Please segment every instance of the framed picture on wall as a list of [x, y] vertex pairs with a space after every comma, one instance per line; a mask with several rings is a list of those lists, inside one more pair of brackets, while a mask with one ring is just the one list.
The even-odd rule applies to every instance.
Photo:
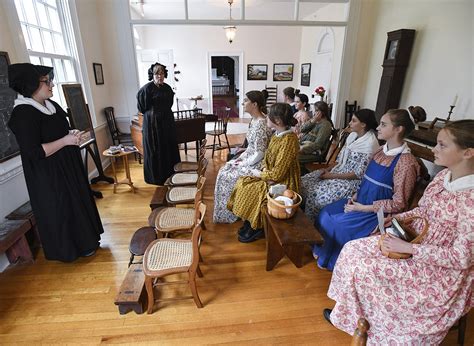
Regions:
[[103, 73], [102, 64], [97, 63], [93, 63], [94, 76], [95, 78], [96, 85], [100, 85], [104, 84], [104, 78]]
[[286, 64], [274, 64], [273, 77], [273, 81], [292, 81], [293, 79], [293, 72], [294, 64], [290, 63]]
[[248, 64], [247, 67], [247, 80], [267, 80], [268, 69], [268, 65], [266, 64]]
[[311, 63], [306, 63], [301, 65], [301, 86], [310, 86], [311, 67]]

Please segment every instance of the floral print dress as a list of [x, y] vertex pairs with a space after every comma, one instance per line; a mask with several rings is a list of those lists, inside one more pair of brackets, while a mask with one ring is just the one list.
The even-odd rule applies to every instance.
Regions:
[[[390, 259], [382, 255], [378, 246], [379, 236], [355, 240], [346, 244], [339, 257], [334, 270], [328, 294], [336, 303], [331, 315], [331, 321], [338, 328], [352, 335], [360, 316], [366, 318], [370, 324], [368, 344], [400, 344], [433, 345], [441, 343], [451, 327], [474, 306], [472, 291], [474, 280], [474, 176], [463, 177], [471, 180], [467, 188], [449, 191], [445, 186], [449, 170], [444, 170], [438, 174], [427, 188], [416, 209], [397, 215], [397, 219], [404, 219], [411, 216], [420, 216], [426, 218], [429, 226], [427, 234], [420, 244], [414, 245], [414, 252], [411, 258], [404, 260]], [[422, 222], [416, 222], [412, 224], [419, 233]]]
[[271, 129], [267, 127], [265, 118], [258, 119], [253, 119], [251, 123], [246, 137], [248, 144], [248, 148], [238, 158], [239, 164], [236, 165], [237, 160], [232, 160], [226, 163], [219, 171], [216, 180], [214, 196], [215, 196], [213, 218], [213, 223], [233, 223], [239, 218], [226, 208], [227, 202], [239, 177], [248, 174], [253, 169], [261, 170], [262, 166], [262, 161], [272, 133]]
[[[322, 170], [317, 170], [307, 174], [302, 177], [302, 181], [301, 194], [305, 203], [305, 214], [313, 220], [322, 208], [327, 205], [338, 200], [352, 196], [357, 190], [360, 184], [366, 168], [373, 155], [354, 151], [349, 151], [347, 160], [345, 164], [334, 167], [330, 172], [342, 174], [349, 173], [355, 173], [358, 179], [348, 180], [350, 179], [331, 179], [321, 180], [320, 177]], [[337, 162], [341, 162], [342, 151], [338, 154]]]

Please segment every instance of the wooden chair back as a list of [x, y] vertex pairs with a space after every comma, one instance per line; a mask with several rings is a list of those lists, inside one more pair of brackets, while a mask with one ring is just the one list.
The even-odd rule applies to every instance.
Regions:
[[353, 101], [355, 102], [353, 104], [349, 104], [349, 101], [346, 100], [345, 103], [344, 123], [344, 127], [347, 127], [350, 121], [354, 112], [360, 109], [360, 106], [357, 105], [357, 101]]
[[337, 137], [336, 138], [335, 145], [330, 147], [328, 154], [326, 158], [326, 162], [329, 163], [335, 162], [336, 159], [342, 149], [343, 148], [350, 133], [350, 130], [347, 128], [343, 128], [345, 129], [340, 130]]
[[230, 115], [230, 111], [231, 109], [227, 107], [220, 107], [222, 108], [217, 108], [215, 112], [216, 112], [217, 119], [214, 125], [215, 136], [216, 135], [226, 134], [227, 132], [227, 126], [229, 119]]
[[112, 137], [114, 144], [117, 137], [120, 133], [120, 132], [117, 127], [114, 112], [114, 108], [112, 107], [107, 107], [103, 109], [105, 110], [104, 111], [108, 127]]
[[199, 217], [192, 231], [191, 239], [193, 251], [192, 252], [192, 263], [190, 267], [190, 272], [194, 272], [198, 271], [199, 263], [201, 258], [199, 250], [201, 243], [201, 234], [203, 227], [203, 222], [206, 211], [206, 206], [204, 203], [200, 202], [197, 209], [199, 213]]
[[418, 206], [419, 201], [423, 195], [424, 191], [430, 182], [431, 180], [428, 170], [426, 166], [421, 159], [417, 157], [417, 161], [420, 166], [420, 175], [417, 180], [414, 191], [410, 197], [408, 205], [407, 210], [410, 210]]

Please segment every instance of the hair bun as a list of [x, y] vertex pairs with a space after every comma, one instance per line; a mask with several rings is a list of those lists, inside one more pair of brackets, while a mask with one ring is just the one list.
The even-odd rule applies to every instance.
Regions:
[[295, 95], [297, 95], [301, 92], [300, 91], [299, 89], [295, 89], [294, 91]]

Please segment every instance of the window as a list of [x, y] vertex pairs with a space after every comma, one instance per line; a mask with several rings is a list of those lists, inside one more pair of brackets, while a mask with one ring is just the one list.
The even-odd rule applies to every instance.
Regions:
[[66, 104], [61, 85], [64, 83], [79, 82], [78, 78], [79, 74], [77, 60], [75, 56], [76, 49], [73, 42], [75, 42], [72, 35], [71, 24], [67, 2], [64, 0], [15, 0], [15, 4], [30, 60], [30, 63], [49, 66], [53, 66], [55, 75], [54, 80], [56, 87], [53, 99], [65, 108]]

